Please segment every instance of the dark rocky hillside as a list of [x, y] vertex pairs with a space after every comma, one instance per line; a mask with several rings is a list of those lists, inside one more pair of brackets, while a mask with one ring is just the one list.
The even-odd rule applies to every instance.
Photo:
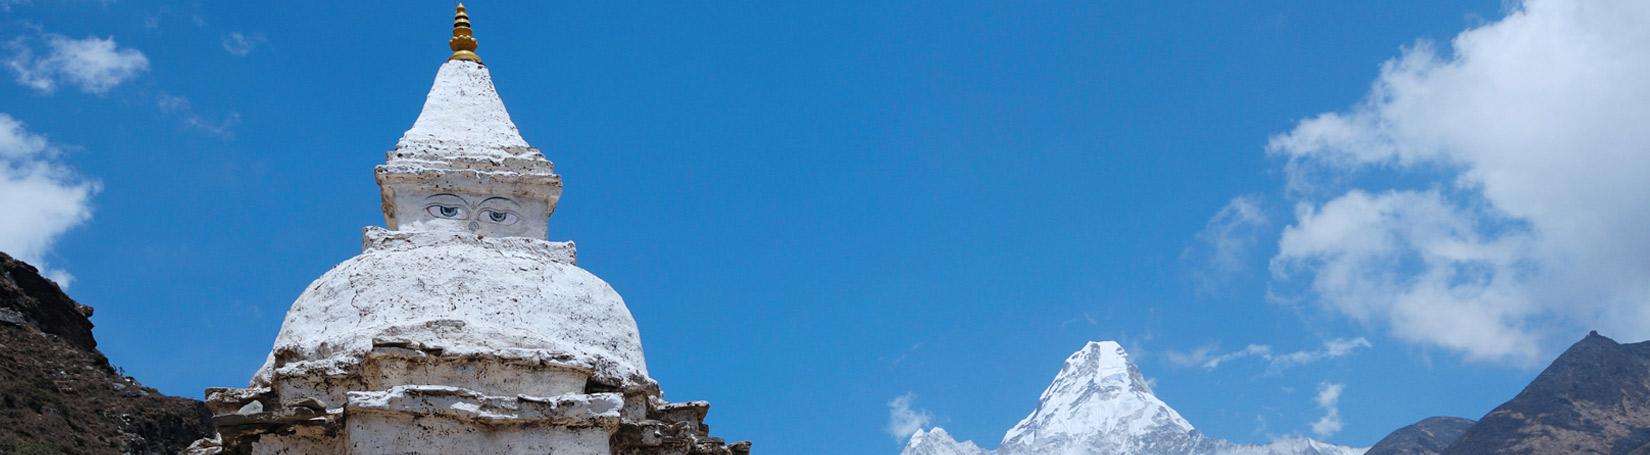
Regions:
[[1516, 397], [1496, 408], [1469, 429], [1445, 451], [1443, 455], [1560, 454], [1589, 454], [1612, 455], [1650, 454], [1650, 342], [1621, 344], [1593, 332], [1563, 353]]
[[1432, 417], [1402, 428], [1388, 435], [1368, 450], [1364, 455], [1438, 455], [1461, 436], [1468, 428], [1474, 425], [1474, 420], [1452, 417]]
[[98, 350], [92, 335], [91, 308], [77, 303], [65, 295], [56, 284], [40, 276], [37, 269], [0, 252], [0, 454], [175, 454], [194, 440], [212, 435], [209, 410], [200, 401], [163, 395], [118, 372]]

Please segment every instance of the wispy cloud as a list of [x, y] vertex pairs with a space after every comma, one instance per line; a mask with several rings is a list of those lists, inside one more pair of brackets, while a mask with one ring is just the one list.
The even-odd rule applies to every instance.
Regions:
[[0, 205], [5, 211], [5, 216], [0, 216], [0, 250], [42, 269], [45, 275], [65, 287], [72, 281], [72, 276], [65, 271], [51, 268], [46, 258], [58, 238], [66, 231], [91, 219], [90, 198], [101, 189], [99, 182], [81, 177], [57, 160], [59, 149], [51, 145], [45, 137], [28, 132], [23, 124], [6, 114], [0, 112]]
[[239, 32], [233, 32], [222, 39], [222, 45], [225, 50], [232, 55], [237, 56], [245, 56], [251, 53], [257, 45], [266, 41], [266, 38], [261, 34], [246, 35]]
[[1179, 351], [1169, 350], [1165, 352], [1164, 357], [1170, 364], [1183, 367], [1195, 367], [1203, 365], [1217, 355], [1218, 345], [1210, 344], [1188, 351]]
[[888, 423], [884, 430], [898, 441], [903, 442], [911, 437], [915, 432], [931, 425], [934, 419], [933, 415], [925, 410], [912, 408], [911, 404], [914, 399], [914, 393], [907, 393], [887, 402], [890, 410]]
[[1228, 362], [1246, 358], [1256, 358], [1266, 361], [1270, 371], [1277, 372], [1294, 366], [1314, 363], [1322, 360], [1347, 356], [1362, 348], [1367, 348], [1373, 346], [1368, 340], [1362, 337], [1348, 339], [1340, 338], [1325, 341], [1321, 349], [1278, 353], [1269, 345], [1250, 344], [1241, 350], [1220, 354], [1217, 346], [1209, 345], [1185, 352], [1167, 352], [1166, 357], [1170, 363], [1178, 366], [1214, 369]]
[[1273, 358], [1271, 346], [1250, 344], [1242, 350], [1213, 357], [1204, 362], [1201, 366], [1207, 369], [1213, 369], [1229, 361], [1249, 357], [1259, 357], [1269, 360]]
[[890, 362], [890, 366], [897, 366], [922, 347], [923, 343], [919, 342], [900, 352], [898, 355], [891, 358], [885, 357], [881, 359]]
[[[150, 61], [137, 49], [119, 47], [113, 37], [103, 38], [92, 36], [82, 39], [74, 39], [61, 35], [47, 33], [36, 36], [21, 36], [5, 43], [4, 47], [10, 55], [4, 60], [4, 65], [12, 73], [17, 83], [43, 94], [53, 93], [61, 84], [74, 85], [84, 92], [100, 95], [148, 70]], [[36, 43], [44, 43], [44, 52], [40, 53]]]
[[1326, 438], [1340, 431], [1344, 427], [1338, 408], [1338, 400], [1345, 387], [1345, 384], [1324, 382], [1319, 384], [1318, 395], [1314, 398], [1314, 403], [1326, 413], [1311, 425], [1312, 432], [1320, 438]]
[[1259, 196], [1248, 195], [1234, 198], [1211, 218], [1203, 229], [1195, 236], [1193, 244], [1182, 251], [1181, 258], [1193, 263], [1195, 281], [1205, 290], [1211, 290], [1218, 287], [1233, 276], [1246, 270], [1248, 257], [1259, 243], [1265, 226], [1270, 222], [1261, 207]]
[[1363, 337], [1349, 339], [1339, 338], [1326, 341], [1322, 349], [1310, 351], [1300, 351], [1272, 356], [1267, 358], [1274, 368], [1286, 368], [1291, 366], [1308, 364], [1327, 359], [1344, 357], [1353, 353], [1358, 349], [1372, 347], [1371, 343]]
[[[1650, 246], [1642, 227], [1650, 224], [1650, 127], [1650, 52], [1643, 25], [1650, 22], [1650, 3], [1639, 0], [1525, 0], [1503, 19], [1462, 32], [1441, 52], [1433, 42], [1418, 42], [1384, 65], [1365, 99], [1343, 111], [1320, 114], [1271, 139], [1267, 152], [1285, 159], [1286, 193], [1296, 207], [1293, 224], [1283, 229], [1271, 267], [1274, 294], [1390, 331], [1403, 341], [1455, 351], [1470, 359], [1535, 364], [1550, 336], [1600, 328], [1634, 340], [1650, 336]], [[1398, 178], [1357, 178], [1370, 173]]]
[[156, 98], [158, 106], [162, 111], [178, 115], [186, 125], [207, 132], [225, 140], [230, 140], [234, 138], [233, 128], [241, 122], [241, 117], [238, 113], [232, 112], [220, 120], [213, 121], [207, 120], [196, 112], [187, 98], [164, 93], [160, 93]]

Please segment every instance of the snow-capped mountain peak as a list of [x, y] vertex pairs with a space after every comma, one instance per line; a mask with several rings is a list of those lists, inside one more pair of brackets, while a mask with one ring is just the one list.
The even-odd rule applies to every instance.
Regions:
[[941, 428], [917, 432], [910, 440], [901, 455], [1293, 455], [1361, 455], [1366, 449], [1340, 446], [1301, 438], [1284, 438], [1265, 445], [1237, 444], [1203, 435], [1174, 410], [1155, 396], [1140, 371], [1118, 343], [1110, 341], [1089, 342], [1084, 348], [1068, 357], [1059, 374], [1042, 394], [1035, 410], [1007, 432], [1000, 446], [992, 450], [982, 450], [971, 442], [958, 442]]
[[942, 428], [936, 427], [930, 430], [919, 430], [913, 434], [905, 449], [900, 455], [986, 455], [988, 452], [978, 447], [971, 441], [958, 442]]
[[[1116, 341], [1091, 341], [1082, 349], [1069, 356], [1057, 377], [1056, 382], [1068, 377], [1083, 377], [1090, 381], [1126, 382], [1130, 389], [1148, 394], [1152, 393], [1147, 383], [1124, 349]], [[1044, 392], [1041, 400], [1047, 401], [1052, 387]]]
[[1121, 346], [1112, 341], [1092, 342], [1069, 357], [1051, 385], [1042, 393], [1037, 408], [1004, 436], [1003, 447], [1041, 448], [1029, 453], [1048, 453], [1043, 450], [1074, 445], [1103, 444], [1130, 454], [1136, 452], [1137, 444], [1148, 438], [1187, 438], [1194, 434], [1193, 427], [1174, 410], [1155, 397], [1138, 369]]

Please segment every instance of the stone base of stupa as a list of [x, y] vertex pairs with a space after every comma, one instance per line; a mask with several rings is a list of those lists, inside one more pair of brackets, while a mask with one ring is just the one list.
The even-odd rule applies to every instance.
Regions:
[[337, 410], [318, 409], [313, 403], [279, 406], [279, 397], [268, 388], [213, 389], [208, 392], [208, 405], [214, 410], [219, 437], [198, 442], [186, 454], [306, 455], [310, 454], [409, 455], [471, 453], [506, 454], [610, 455], [680, 454], [748, 455], [750, 443], [726, 444], [723, 439], [710, 437], [703, 419], [708, 411], [708, 402], [668, 403], [656, 402], [640, 408], [629, 406], [628, 417], [623, 393], [571, 393], [550, 397], [520, 395], [512, 397], [491, 396], [463, 388], [444, 386], [398, 386], [385, 391], [349, 392], [346, 406]]

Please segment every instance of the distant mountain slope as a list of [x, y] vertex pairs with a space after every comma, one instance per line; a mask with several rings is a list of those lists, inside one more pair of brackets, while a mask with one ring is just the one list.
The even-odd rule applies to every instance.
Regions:
[[211, 435], [210, 413], [201, 401], [166, 396], [129, 378], [123, 378], [95, 348], [97, 343], [92, 337], [91, 308], [74, 302], [33, 267], [0, 252], [0, 453], [137, 454], [175, 454], [193, 440]]
[[958, 442], [942, 428], [935, 428], [931, 430], [918, 430], [912, 437], [902, 455], [984, 455], [989, 452], [981, 449], [970, 441]]
[[1283, 439], [1264, 445], [1243, 445], [1205, 436], [1155, 395], [1121, 346], [1114, 342], [1092, 342], [1068, 358], [1058, 375], [1040, 397], [1038, 406], [1032, 413], [1007, 432], [999, 448], [990, 451], [980, 449], [970, 442], [958, 443], [941, 428], [917, 433], [908, 443], [901, 455], [1180, 455], [1203, 454], [1232, 455], [1361, 455], [1365, 450], [1329, 444], [1302, 438]]
[[1432, 417], [1402, 428], [1391, 433], [1372, 446], [1364, 455], [1438, 455], [1461, 436], [1466, 430], [1476, 423], [1472, 420], [1454, 417]]
[[1650, 452], [1650, 391], [1650, 342], [1621, 344], [1593, 332], [1563, 353], [1519, 394], [1485, 416], [1442, 453], [1446, 455], [1557, 454], [1594, 454], [1617, 455]]

